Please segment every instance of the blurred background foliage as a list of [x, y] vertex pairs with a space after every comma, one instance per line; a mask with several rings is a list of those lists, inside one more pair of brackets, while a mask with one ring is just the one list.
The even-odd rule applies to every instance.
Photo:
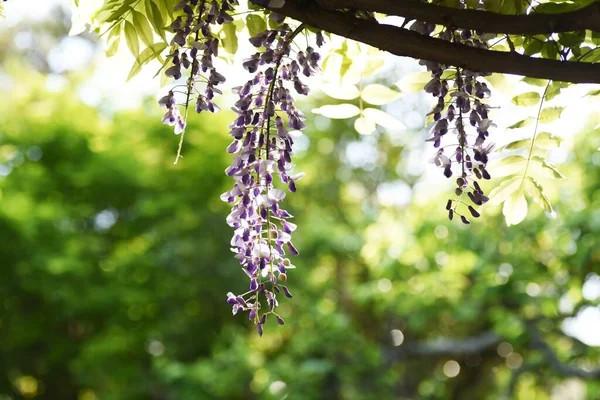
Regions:
[[[280, 305], [286, 326], [269, 325], [261, 339], [245, 319], [231, 315], [224, 293], [243, 291], [246, 284], [228, 248], [231, 231], [224, 221], [229, 209], [218, 197], [232, 184], [223, 172], [229, 162], [226, 113], [192, 118], [183, 162], [173, 168], [175, 138], [161, 123], [154, 99], [148, 99], [141, 109], [111, 113], [105, 108], [88, 106], [80, 98], [78, 90], [93, 68], [60, 73], [63, 84], [55, 86], [56, 76], [46, 58], [67, 31], [68, 17], [58, 14], [43, 23], [5, 28], [0, 35], [0, 323], [0, 399], [285, 399], [600, 399], [600, 342], [583, 338], [599, 337], [600, 193], [600, 136], [594, 120], [576, 139], [563, 172], [569, 179], [555, 184], [556, 220], [548, 219], [540, 210], [518, 226], [507, 228], [498, 209], [488, 209], [485, 216], [468, 227], [448, 222], [437, 198], [416, 195], [416, 188], [435, 184], [415, 174], [414, 162], [425, 164], [422, 130], [403, 132], [401, 137], [382, 133], [360, 138], [348, 123], [315, 116], [298, 148], [297, 165], [308, 174], [297, 192], [286, 199], [300, 229], [295, 237], [301, 253], [289, 278], [294, 298]], [[564, 329], [564, 322], [586, 312], [595, 324], [580, 321], [576, 329]], [[400, 107], [426, 109], [421, 97], [408, 96]], [[31, 33], [31, 46], [15, 46], [15, 36], [24, 31]]]

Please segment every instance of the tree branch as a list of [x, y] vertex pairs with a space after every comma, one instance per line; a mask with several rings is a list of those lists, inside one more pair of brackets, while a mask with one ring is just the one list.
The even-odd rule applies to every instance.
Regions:
[[480, 353], [489, 347], [497, 345], [501, 341], [501, 337], [492, 331], [487, 331], [479, 335], [462, 339], [448, 338], [441, 338], [419, 342], [406, 342], [394, 352], [396, 358], [400, 358], [405, 355], [428, 357], [465, 356]]
[[522, 374], [530, 371], [534, 370], [539, 367], [538, 363], [533, 363], [531, 364], [523, 364], [518, 368], [512, 370], [508, 386], [507, 387], [506, 393], [504, 397], [507, 400], [511, 400], [515, 398], [515, 393], [518, 381], [518, 380]]
[[[407, 356], [434, 357], [438, 358], [445, 357], [457, 357], [478, 354], [503, 341], [502, 337], [490, 330], [475, 336], [460, 339], [443, 337], [438, 339], [414, 342], [405, 342], [402, 346], [387, 354], [388, 360], [398, 359]], [[542, 351], [544, 358], [551, 368], [561, 376], [576, 377], [583, 379], [600, 379], [600, 368], [592, 369], [587, 369], [561, 362], [548, 343], [544, 341], [534, 321], [526, 321], [527, 331], [531, 341], [531, 347]], [[520, 368], [514, 375], [509, 386], [514, 389], [520, 374], [532, 368], [533, 364], [527, 364]]]
[[563, 363], [559, 360], [556, 354], [547, 342], [543, 340], [542, 336], [534, 322], [529, 321], [527, 324], [528, 331], [532, 341], [533, 346], [541, 350], [545, 358], [553, 369], [562, 376], [571, 376], [583, 379], [596, 379], [600, 378], [600, 368], [592, 369], [585, 369], [575, 366]]
[[485, 50], [449, 42], [426, 36], [400, 28], [354, 17], [350, 14], [337, 11], [328, 11], [320, 8], [302, 6], [298, 0], [287, 0], [283, 7], [270, 9], [279, 13], [328, 32], [365, 43], [396, 55], [431, 61], [468, 69], [473, 71], [505, 73], [544, 79], [577, 83], [600, 83], [600, 68], [599, 64], [542, 59], [530, 57], [514, 53]]
[[569, 32], [589, 29], [595, 31], [600, 31], [600, 2], [595, 2], [577, 10], [564, 13], [552, 14], [532, 13], [525, 15], [509, 15], [470, 9], [460, 9], [412, 0], [316, 0], [322, 8], [331, 10], [345, 8], [350, 8], [399, 16], [409, 19], [414, 19], [431, 23], [491, 33], [517, 34], [522, 35], [547, 34], [557, 32]]

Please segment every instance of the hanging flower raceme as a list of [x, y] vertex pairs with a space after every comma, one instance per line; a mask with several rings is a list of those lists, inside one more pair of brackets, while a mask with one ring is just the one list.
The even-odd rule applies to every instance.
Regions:
[[[176, 161], [180, 158], [186, 124], [187, 112], [190, 105], [195, 103], [195, 107], [197, 114], [203, 111], [216, 112], [220, 111], [219, 107], [213, 102], [215, 95], [223, 93], [217, 86], [225, 82], [225, 77], [215, 69], [213, 62], [218, 55], [219, 47], [219, 39], [212, 34], [211, 25], [219, 25], [233, 22], [230, 12], [238, 5], [238, 0], [211, 0], [182, 0], [175, 6], [174, 11], [179, 14], [169, 27], [176, 33], [171, 41], [170, 65], [165, 71], [166, 75], [175, 79], [180, 79], [183, 75], [185, 70], [189, 70], [189, 75], [185, 84], [177, 85], [165, 96], [159, 100], [159, 104], [168, 109], [161, 122], [174, 127], [175, 134], [181, 134]], [[185, 111], [183, 116], [175, 99], [177, 93], [183, 94], [184, 99], [181, 105]], [[197, 87], [201, 83], [205, 84], [202, 93]]]
[[[234, 314], [243, 311], [248, 312], [248, 318], [254, 322], [260, 336], [268, 315], [273, 315], [279, 324], [285, 323], [275, 310], [278, 305], [277, 295], [281, 293], [288, 297], [293, 297], [285, 284], [288, 271], [294, 267], [287, 255], [299, 255], [290, 237], [297, 227], [290, 220], [293, 216], [281, 206], [287, 192], [275, 187], [277, 179], [291, 192], [296, 192], [296, 182], [302, 177], [302, 173], [292, 174], [293, 137], [287, 129], [300, 130], [304, 128], [304, 116], [296, 106], [290, 88], [299, 94], [307, 95], [309, 89], [302, 81], [302, 76], [309, 77], [318, 71], [319, 55], [311, 46], [291, 57], [291, 43], [304, 26], [293, 30], [285, 23], [275, 29], [267, 30], [249, 39], [255, 47], [265, 50], [257, 52], [244, 61], [242, 66], [254, 76], [243, 85], [234, 89], [238, 97], [233, 108], [237, 116], [229, 127], [233, 141], [226, 150], [234, 155], [232, 163], [225, 171], [235, 181], [232, 189], [221, 196], [223, 200], [233, 205], [226, 222], [235, 229], [231, 242], [232, 250], [249, 280], [248, 291], [240, 295], [228, 294], [228, 303], [232, 304]], [[280, 18], [272, 12], [271, 18]]]
[[[431, 142], [438, 150], [432, 161], [437, 166], [443, 169], [443, 174], [448, 178], [456, 176], [455, 198], [448, 200], [446, 207], [450, 221], [456, 214], [465, 225], [471, 223], [463, 211], [465, 207], [475, 219], [481, 215], [472, 205], [479, 206], [488, 201], [477, 180], [492, 178], [486, 169], [489, 154], [494, 146], [486, 143], [490, 127], [494, 126], [489, 116], [489, 107], [485, 101], [491, 93], [485, 82], [479, 80], [485, 73], [477, 73], [461, 68], [455, 68], [453, 72], [444, 65], [427, 61], [421, 61], [431, 73], [432, 79], [425, 85], [425, 91], [437, 97], [438, 101], [431, 112], [434, 122], [430, 132], [431, 136], [427, 141]], [[471, 31], [445, 28], [440, 34], [441, 39], [480, 48], [488, 48], [483, 34], [477, 34]], [[432, 33], [435, 26], [416, 21], [410, 28], [427, 36]]]

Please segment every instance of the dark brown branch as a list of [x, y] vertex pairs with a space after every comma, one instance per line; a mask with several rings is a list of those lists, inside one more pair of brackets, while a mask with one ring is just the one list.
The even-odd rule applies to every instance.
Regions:
[[514, 53], [485, 50], [449, 42], [433, 38], [400, 28], [354, 17], [346, 13], [299, 5], [297, 0], [287, 0], [282, 8], [272, 9], [279, 13], [328, 32], [365, 43], [396, 55], [431, 61], [482, 72], [492, 72], [514, 74], [536, 78], [577, 83], [600, 83], [600, 68], [598, 64], [552, 60], [530, 57]]
[[[504, 339], [493, 331], [486, 331], [478, 335], [461, 339], [451, 338], [440, 338], [432, 340], [413, 342], [406, 342], [388, 355], [390, 361], [408, 356], [431, 357], [439, 358], [444, 357], [456, 357], [479, 354], [491, 347], [498, 345]], [[544, 341], [541, 334], [533, 321], [526, 321], [532, 348], [541, 350], [547, 363], [557, 374], [567, 377], [577, 377], [583, 379], [600, 379], [600, 368], [588, 369], [561, 362], [548, 343]], [[515, 385], [520, 373], [534, 367], [527, 365], [513, 377], [511, 386]]]
[[378, 12], [431, 23], [492, 33], [518, 34], [522, 35], [547, 34], [555, 32], [566, 32], [586, 30], [600, 31], [600, 2], [595, 2], [577, 10], [565, 13], [551, 14], [532, 13], [525, 15], [508, 15], [485, 11], [464, 9], [464, 10], [411, 0], [316, 0], [323, 9], [332, 9], [351, 8], [366, 11]]
[[515, 393], [518, 381], [518, 380], [522, 374], [536, 369], [539, 367], [538, 363], [534, 363], [530, 364], [523, 364], [518, 368], [512, 370], [511, 375], [507, 389], [506, 394], [504, 398], [508, 400], [511, 400], [515, 398]]
[[479, 335], [462, 339], [450, 338], [441, 338], [419, 342], [407, 342], [394, 351], [396, 359], [408, 355], [412, 356], [431, 357], [438, 357], [463, 356], [481, 353], [488, 348], [496, 345], [501, 342], [501, 337], [492, 331], [487, 331]]
[[481, 353], [484, 350], [499, 343], [501, 339], [497, 334], [492, 331], [487, 331], [478, 336], [462, 339], [440, 338], [430, 341], [414, 344], [410, 350], [411, 354], [424, 356], [431, 355], [461, 356]]
[[532, 345], [541, 350], [546, 360], [554, 371], [563, 376], [577, 377], [583, 379], [600, 379], [600, 368], [592, 369], [586, 369], [561, 362], [558, 358], [556, 354], [547, 342], [543, 340], [542, 336], [534, 322], [528, 322], [527, 326], [530, 337], [532, 341]]

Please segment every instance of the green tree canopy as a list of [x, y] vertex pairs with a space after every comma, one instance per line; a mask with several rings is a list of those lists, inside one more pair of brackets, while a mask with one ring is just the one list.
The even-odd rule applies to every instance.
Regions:
[[[92, 31], [103, 33], [109, 54], [115, 52], [122, 39], [135, 57], [132, 76], [155, 60], [162, 63], [161, 75], [177, 79], [171, 91], [165, 90], [163, 122], [174, 126], [185, 156], [173, 167], [174, 137], [166, 134], [153, 98], [140, 110], [106, 116], [77, 99], [81, 76], [67, 74], [64, 88], [48, 90], [49, 77], [35, 60], [45, 60], [45, 47], [10, 49], [14, 32], [3, 33], [2, 72], [19, 90], [3, 90], [0, 124], [0, 259], [2, 267], [0, 330], [2, 334], [0, 395], [6, 398], [93, 399], [336, 398], [353, 399], [430, 398], [565, 398], [565, 391], [583, 392], [589, 400], [599, 397], [598, 347], [582, 328], [568, 328], [587, 315], [598, 315], [597, 287], [600, 236], [597, 114], [567, 146], [552, 129], [564, 110], [555, 103], [571, 83], [595, 82], [595, 2], [525, 2], [263, 1], [246, 9], [232, 1], [117, 1], [107, 1], [89, 14]], [[526, 127], [531, 135], [513, 140], [492, 152], [494, 112], [487, 100], [497, 92], [514, 90], [492, 71], [527, 75], [508, 99], [531, 113], [512, 128]], [[416, 161], [424, 166], [422, 139], [430, 139], [441, 175], [451, 175], [450, 200], [415, 195], [424, 186], [436, 184], [410, 169]], [[416, 111], [426, 114], [428, 108], [408, 93], [417, 85], [438, 99], [424, 124], [431, 130], [426, 137], [417, 129], [397, 135], [404, 116], [394, 112], [398, 103], [414, 101]], [[428, 70], [396, 79], [386, 75], [382, 53], [327, 34], [335, 33], [397, 54], [420, 58]], [[242, 58], [247, 73], [240, 79], [222, 74], [217, 67], [248, 47], [242, 38], [251, 37], [252, 51]], [[295, 104], [292, 98], [313, 88], [306, 76], [320, 72], [341, 78], [318, 87], [326, 95]], [[548, 156], [559, 147], [570, 161], [557, 168]], [[242, 85], [228, 96], [222, 77]], [[318, 57], [320, 40], [339, 44]], [[255, 322], [251, 331], [245, 318], [229, 316], [231, 308]], [[221, 199], [235, 206], [228, 220], [235, 233], [223, 222], [229, 208]], [[448, 216], [473, 222], [467, 225], [448, 222]], [[239, 279], [238, 259], [249, 280]], [[87, 1], [76, 4], [84, 19]], [[358, 52], [371, 56], [359, 64]], [[307, 173], [300, 179], [293, 165]]]

